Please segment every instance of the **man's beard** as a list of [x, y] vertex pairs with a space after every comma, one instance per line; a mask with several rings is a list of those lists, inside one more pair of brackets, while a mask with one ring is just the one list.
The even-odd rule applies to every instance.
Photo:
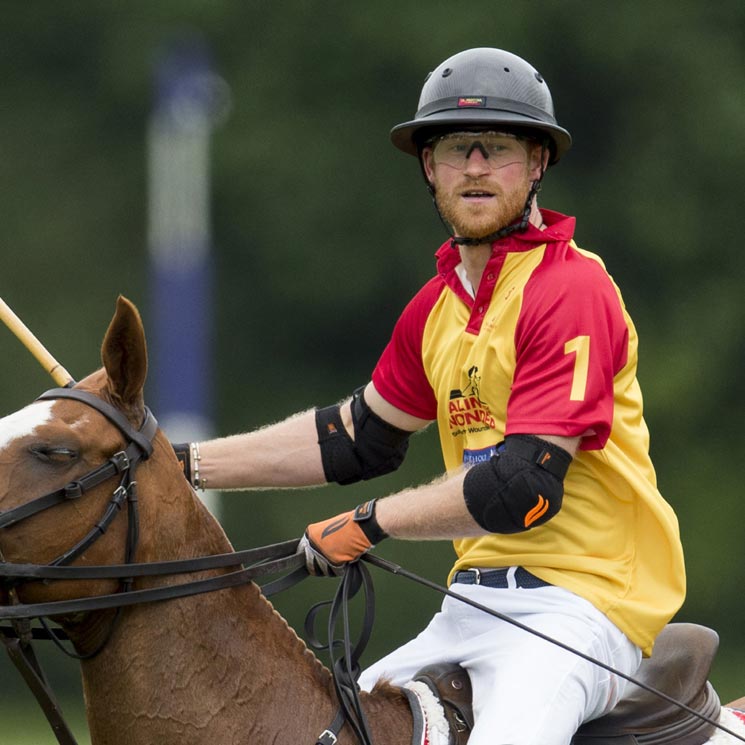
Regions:
[[[444, 220], [452, 226], [455, 236], [476, 239], [488, 236], [517, 221], [523, 214], [530, 189], [529, 183], [524, 189], [517, 189], [507, 193], [495, 191], [494, 187], [489, 187], [488, 191], [495, 194], [489, 204], [478, 207], [469, 207], [455, 191], [444, 193], [441, 189], [435, 192], [436, 203]], [[479, 186], [469, 186], [469, 189], [477, 190]]]

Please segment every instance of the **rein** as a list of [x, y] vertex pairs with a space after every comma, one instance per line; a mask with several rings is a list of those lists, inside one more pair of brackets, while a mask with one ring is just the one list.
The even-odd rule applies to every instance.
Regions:
[[56, 567], [36, 565], [16, 565], [6, 562], [0, 563], [0, 576], [30, 579], [82, 580], [87, 579], [114, 579], [170, 575], [238, 565], [250, 561], [261, 561], [258, 565], [210, 578], [153, 588], [69, 600], [30, 604], [18, 604], [0, 608], [0, 620], [28, 619], [124, 607], [206, 593], [246, 584], [264, 575], [293, 570], [291, 574], [262, 586], [262, 594], [269, 596], [288, 588], [308, 575], [303, 556], [294, 552], [300, 540], [294, 540], [234, 553], [208, 556], [190, 560], [83, 567]]

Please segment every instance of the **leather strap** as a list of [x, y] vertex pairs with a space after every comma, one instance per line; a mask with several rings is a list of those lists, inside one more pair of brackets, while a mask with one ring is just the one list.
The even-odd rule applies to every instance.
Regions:
[[[294, 554], [288, 557], [265, 563], [252, 568], [244, 569], [202, 580], [139, 590], [61, 601], [0, 607], [0, 620], [7, 620], [53, 616], [117, 608], [196, 595], [246, 584], [267, 573], [298, 569], [305, 564], [304, 555]], [[308, 575], [307, 571], [294, 575], [294, 579], [298, 581]]]
[[509, 453], [521, 457], [547, 471], [563, 481], [572, 459], [568, 452], [558, 446], [534, 436], [518, 435], [511, 435], [505, 443], [505, 448]]
[[163, 576], [222, 568], [244, 564], [256, 564], [271, 559], [288, 557], [296, 552], [300, 539], [293, 539], [287, 541], [235, 552], [198, 557], [190, 559], [143, 563], [93, 566], [56, 566], [0, 562], [0, 577], [9, 577], [21, 581], [44, 580], [84, 580], [115, 579], [131, 577]]
[[77, 745], [75, 738], [65, 721], [58, 703], [45, 678], [30, 644], [23, 644], [19, 638], [9, 638], [0, 633], [0, 641], [4, 646], [10, 658], [20, 673], [42, 709], [60, 745]]
[[[335, 689], [341, 707], [330, 726], [317, 738], [316, 745], [334, 745], [342, 727], [347, 724], [361, 745], [373, 745], [369, 725], [360, 702], [357, 681], [360, 671], [359, 660], [370, 638], [374, 621], [374, 592], [369, 572], [360, 561], [347, 564], [333, 600], [319, 603], [312, 607], [305, 620], [305, 630], [309, 645], [316, 650], [328, 652]], [[352, 643], [349, 622], [349, 602], [361, 589], [363, 590], [363, 613], [359, 635], [356, 642]], [[319, 642], [314, 630], [315, 620], [319, 610], [329, 605], [327, 632], [328, 643]], [[335, 640], [334, 635], [341, 614], [343, 629], [343, 640]], [[336, 651], [340, 647], [344, 650], [338, 657]]]
[[146, 458], [153, 452], [152, 438], [158, 425], [149, 432], [143, 430], [151, 428], [147, 424], [149, 418], [153, 418], [149, 409], [145, 406], [146, 416], [145, 421], [139, 431], [134, 429], [128, 419], [117, 409], [94, 394], [75, 388], [53, 388], [40, 395], [37, 400], [69, 399], [85, 403], [108, 419], [113, 424], [132, 442], [137, 444]]

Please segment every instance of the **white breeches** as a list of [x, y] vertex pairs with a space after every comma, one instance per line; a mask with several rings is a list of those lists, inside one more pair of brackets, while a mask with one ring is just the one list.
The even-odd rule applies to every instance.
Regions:
[[[368, 691], [381, 676], [396, 685], [404, 685], [425, 665], [443, 661], [460, 663], [469, 673], [472, 682], [475, 725], [468, 745], [567, 745], [582, 722], [603, 715], [616, 704], [626, 684], [625, 680], [561, 648], [453, 598], [445, 597], [441, 610], [416, 638], [388, 655], [363, 672], [360, 678], [361, 687]], [[612, 623], [586, 600], [564, 589], [552, 586], [533, 589], [499, 589], [476, 585], [452, 584], [452, 591], [499, 612], [604, 663], [625, 674], [633, 675], [641, 660], [640, 650]]]

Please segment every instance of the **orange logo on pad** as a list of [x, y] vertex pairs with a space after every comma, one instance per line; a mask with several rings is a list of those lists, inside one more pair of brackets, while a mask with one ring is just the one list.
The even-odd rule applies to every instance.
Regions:
[[538, 503], [525, 515], [524, 522], [525, 529], [529, 527], [546, 513], [549, 508], [549, 503], [540, 493], [538, 496]]

